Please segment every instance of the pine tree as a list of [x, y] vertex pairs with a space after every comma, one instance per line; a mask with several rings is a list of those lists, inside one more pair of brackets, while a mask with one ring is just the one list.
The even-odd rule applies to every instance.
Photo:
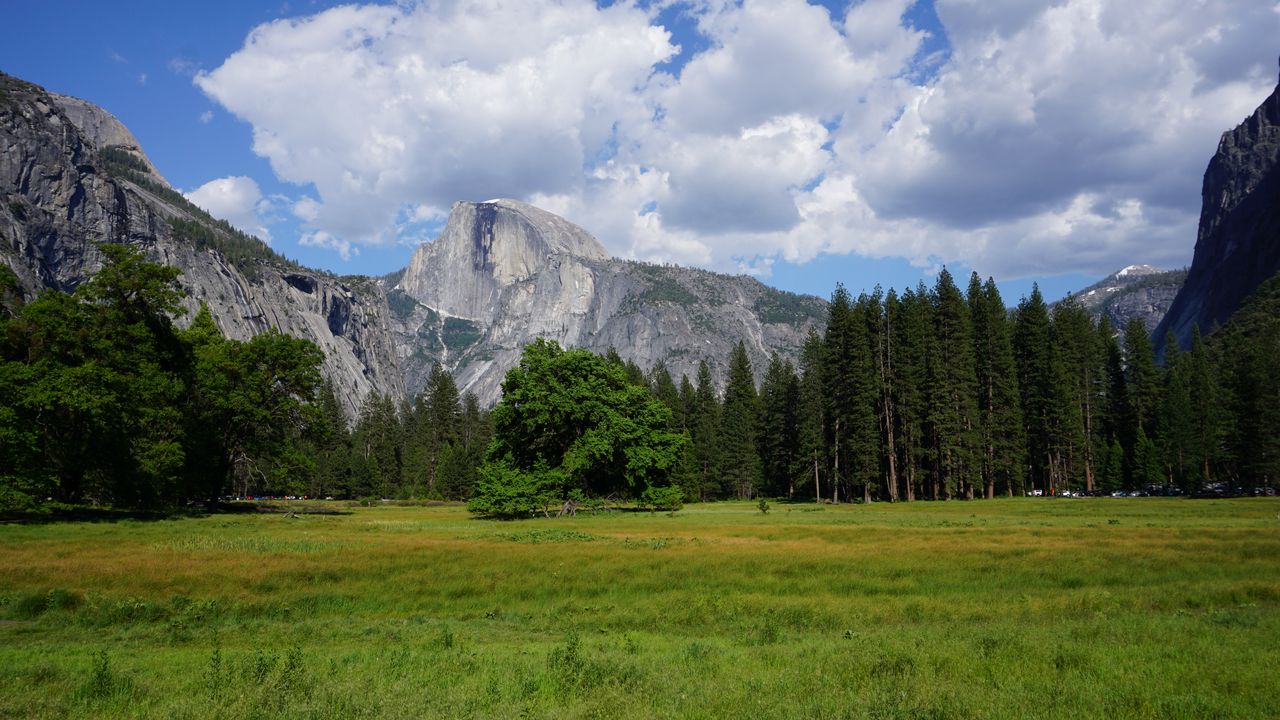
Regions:
[[743, 342], [739, 341], [731, 356], [719, 431], [720, 450], [719, 455], [721, 482], [740, 499], [751, 499], [760, 488], [762, 479], [760, 458], [757, 445], [760, 431], [760, 407], [750, 362]]
[[399, 493], [402, 474], [403, 440], [399, 414], [391, 397], [372, 392], [364, 402], [353, 436], [354, 451], [352, 492], [357, 495], [390, 498]]
[[976, 431], [978, 417], [976, 400], [977, 384], [973, 352], [972, 327], [967, 304], [946, 268], [939, 273], [934, 292], [934, 362], [930, 363], [927, 425], [933, 453], [935, 480], [933, 495], [935, 499], [960, 495], [971, 499], [978, 474]]
[[1018, 382], [1021, 393], [1024, 434], [1026, 440], [1028, 473], [1032, 487], [1048, 491], [1050, 486], [1051, 420], [1053, 377], [1051, 359], [1051, 328], [1048, 310], [1037, 285], [1033, 285], [1031, 296], [1022, 299], [1017, 307], [1013, 340]]
[[760, 452], [763, 475], [763, 492], [775, 496], [785, 495], [790, 498], [795, 492], [793, 474], [800, 448], [798, 416], [799, 406], [799, 380], [794, 367], [789, 361], [784, 361], [775, 353], [771, 359], [760, 390], [761, 419]]
[[1149, 437], [1154, 429], [1155, 416], [1160, 404], [1160, 372], [1155, 362], [1153, 347], [1146, 328], [1138, 318], [1131, 318], [1124, 329], [1124, 356], [1127, 403], [1127, 422], [1134, 434], [1140, 426]]
[[842, 486], [847, 497], [849, 488], [858, 487], [868, 494], [867, 484], [875, 484], [878, 474], [879, 436], [875, 412], [876, 394], [872, 356], [863, 313], [855, 309], [847, 291], [843, 286], [838, 286], [829, 305], [823, 364], [827, 401], [828, 429], [831, 435], [832, 485], [832, 501], [838, 503]]
[[1008, 314], [995, 282], [990, 278], [981, 285], [975, 272], [970, 279], [968, 299], [974, 326], [975, 372], [977, 376], [981, 470], [986, 498], [993, 498], [998, 488], [1011, 497], [1020, 483], [1023, 456], [1021, 406]]
[[1051, 374], [1048, 447], [1049, 453], [1049, 491], [1055, 494], [1081, 485], [1091, 490], [1094, 482], [1093, 449], [1090, 440], [1093, 419], [1092, 395], [1097, 369], [1095, 362], [1096, 333], [1087, 310], [1073, 297], [1069, 296], [1054, 306], [1051, 321], [1051, 341], [1050, 370]]
[[687, 427], [679, 390], [675, 384], [664, 361], [660, 358], [654, 365], [649, 374], [648, 385], [652, 390], [655, 397], [672, 411], [675, 426], [682, 429]]
[[422, 397], [422, 421], [418, 431], [425, 454], [427, 489], [428, 495], [437, 496], [441, 494], [438, 479], [438, 469], [444, 448], [458, 443], [461, 431], [462, 408], [458, 389], [452, 376], [442, 365], [438, 364], [431, 369]]
[[[1156, 447], [1150, 437], [1156, 432], [1156, 414], [1160, 405], [1160, 372], [1155, 363], [1154, 352], [1147, 330], [1140, 320], [1133, 318], [1125, 326], [1123, 340], [1123, 354], [1125, 389], [1121, 431], [1122, 441], [1128, 452], [1131, 485], [1137, 488], [1154, 481], [1150, 479], [1147, 458], [1140, 461], [1134, 456], [1138, 451], [1138, 430], [1142, 431], [1142, 438]], [[1156, 460], [1158, 465], [1158, 450]]]
[[894, 385], [894, 404], [897, 411], [900, 466], [903, 470], [904, 500], [912, 501], [923, 494], [923, 484], [928, 476], [929, 452], [925, 436], [928, 374], [933, 342], [933, 304], [927, 287], [922, 282], [913, 290], [909, 289], [903, 293], [898, 312], [897, 341], [891, 349], [896, 378]]
[[799, 447], [794, 473], [801, 488], [811, 485], [815, 501], [822, 502], [822, 469], [825, 465], [825, 398], [823, 361], [824, 349], [822, 338], [811, 328], [802, 349], [797, 416]]
[[691, 438], [693, 442], [697, 468], [695, 492], [690, 493], [702, 501], [720, 496], [721, 484], [716, 475], [719, 464], [718, 448], [721, 410], [708, 364], [704, 360], [699, 363], [693, 406], [689, 410]]
[[1214, 467], [1221, 458], [1225, 437], [1223, 398], [1216, 372], [1200, 334], [1199, 327], [1194, 326], [1191, 349], [1185, 358], [1191, 403], [1192, 431], [1190, 454], [1195, 464], [1192, 486], [1192, 490], [1203, 490], [1204, 486], [1213, 480]]
[[1170, 331], [1166, 338], [1163, 378], [1160, 409], [1157, 415], [1158, 443], [1163, 461], [1165, 480], [1187, 492], [1191, 489], [1193, 482], [1195, 431], [1188, 359], [1181, 351], [1175, 335]]
[[[862, 305], [866, 321], [875, 374], [876, 409], [879, 426], [884, 495], [890, 502], [896, 502], [899, 498], [900, 485], [897, 452], [897, 421], [894, 395], [895, 371], [893, 352], [898, 314], [896, 294], [890, 289], [888, 297], [882, 301], [882, 290], [878, 285]], [[869, 493], [863, 496], [865, 501], [870, 499]]]

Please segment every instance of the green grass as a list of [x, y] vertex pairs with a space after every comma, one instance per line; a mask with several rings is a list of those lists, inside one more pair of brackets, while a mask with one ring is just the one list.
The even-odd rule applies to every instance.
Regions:
[[368, 508], [341, 515], [240, 514], [171, 520], [1, 526], [0, 531], [0, 717], [385, 717], [1208, 718], [1250, 718], [1272, 716], [1280, 629], [1280, 503], [1272, 499], [1201, 501], [1154, 499], [1033, 499], [840, 507], [774, 504], [765, 516], [751, 503], [690, 506], [675, 514], [621, 513], [513, 522], [472, 520], [461, 507]]

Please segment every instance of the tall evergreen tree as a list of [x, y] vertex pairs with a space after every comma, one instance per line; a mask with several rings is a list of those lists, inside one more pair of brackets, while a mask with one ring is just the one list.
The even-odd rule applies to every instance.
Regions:
[[990, 277], [983, 285], [975, 272], [970, 279], [968, 298], [974, 328], [975, 370], [978, 385], [979, 449], [984, 491], [986, 498], [992, 498], [998, 490], [1011, 496], [1020, 485], [1023, 455], [1021, 410], [1009, 317], [998, 289]]
[[855, 487], [868, 495], [868, 484], [875, 484], [878, 476], [879, 442], [878, 425], [875, 412], [876, 392], [873, 360], [864, 314], [857, 310], [844, 287], [838, 286], [829, 305], [823, 364], [827, 397], [828, 430], [830, 434], [832, 465], [832, 499], [837, 503], [843, 487], [845, 497]]
[[648, 383], [655, 397], [672, 411], [675, 425], [678, 428], [682, 429], [686, 427], [686, 421], [679, 391], [672, 378], [665, 362], [660, 358], [654, 365], [650, 372]]
[[760, 432], [760, 407], [750, 361], [743, 342], [739, 341], [731, 356], [719, 431], [719, 475], [725, 486], [739, 499], [751, 499], [760, 488], [762, 480], [761, 464], [757, 445]]
[[1016, 311], [1013, 341], [1019, 388], [1021, 392], [1023, 420], [1025, 431], [1028, 476], [1032, 487], [1047, 491], [1050, 486], [1051, 420], [1053, 379], [1051, 355], [1051, 327], [1048, 309], [1037, 285], [1033, 285], [1031, 296], [1022, 298]]
[[934, 362], [930, 363], [929, 386], [930, 407], [927, 419], [933, 451], [935, 482], [933, 493], [935, 498], [961, 495], [971, 499], [974, 495], [974, 485], [979, 480], [976, 433], [978, 421], [977, 390], [972, 329], [968, 306], [949, 272], [945, 268], [939, 273], [934, 292], [934, 326], [935, 346]]
[[926, 442], [927, 392], [929, 367], [933, 344], [933, 306], [930, 292], [922, 282], [913, 290], [909, 289], [903, 293], [900, 304], [897, 341], [891, 349], [896, 375], [894, 386], [894, 403], [897, 410], [900, 465], [904, 471], [904, 499], [909, 501], [923, 496], [923, 486], [928, 475], [929, 449]]
[[720, 495], [721, 484], [716, 474], [719, 467], [719, 434], [721, 410], [708, 364], [704, 360], [699, 363], [693, 406], [689, 409], [691, 437], [694, 447], [695, 461], [697, 466], [696, 487], [686, 489], [695, 491], [686, 493], [704, 501]]
[[1192, 420], [1190, 454], [1195, 465], [1191, 490], [1201, 490], [1214, 478], [1214, 467], [1222, 457], [1226, 432], [1222, 394], [1215, 369], [1202, 340], [1198, 326], [1193, 328], [1191, 349], [1185, 358], [1190, 394]]
[[790, 498], [795, 492], [793, 472], [797, 463], [800, 447], [798, 414], [799, 410], [799, 380], [794, 367], [789, 361], [784, 361], [775, 353], [771, 359], [760, 390], [761, 419], [760, 452], [763, 476], [762, 492], [776, 496], [785, 495]]
[[[878, 285], [861, 305], [866, 320], [875, 374], [876, 411], [879, 424], [882, 474], [884, 495], [891, 503], [899, 499], [900, 484], [897, 451], [897, 419], [894, 390], [896, 380], [893, 351], [899, 310], [895, 291], [890, 290], [888, 297], [882, 300], [883, 293]], [[869, 493], [864, 496], [864, 500], [870, 500]]]
[[1162, 455], [1165, 481], [1185, 490], [1192, 489], [1194, 478], [1192, 474], [1195, 467], [1195, 434], [1188, 358], [1183, 354], [1173, 333], [1169, 332], [1166, 338], [1160, 411], [1157, 415], [1158, 443]]
[[460, 395], [453, 377], [440, 363], [432, 367], [422, 397], [422, 421], [417, 431], [424, 453], [427, 493], [433, 496], [441, 494], [438, 479], [438, 470], [444, 448], [460, 442], [462, 411]]
[[1054, 306], [1051, 322], [1052, 350], [1050, 360], [1051, 375], [1049, 425], [1049, 490], [1053, 492], [1082, 487], [1093, 490], [1095, 468], [1091, 438], [1094, 417], [1093, 394], [1098, 371], [1096, 346], [1097, 336], [1087, 310], [1073, 297], [1069, 296]]
[[822, 470], [825, 466], [826, 451], [824, 370], [823, 366], [824, 348], [822, 338], [811, 328], [801, 352], [800, 378], [797, 415], [799, 447], [794, 474], [802, 487], [811, 487], [815, 501], [822, 501]]

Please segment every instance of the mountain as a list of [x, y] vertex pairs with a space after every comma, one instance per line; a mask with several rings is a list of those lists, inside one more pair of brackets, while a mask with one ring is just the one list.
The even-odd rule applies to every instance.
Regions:
[[602, 352], [611, 346], [646, 369], [661, 358], [677, 379], [706, 358], [718, 378], [734, 344], [743, 339], [759, 375], [773, 352], [794, 360], [809, 329], [820, 329], [826, 306], [821, 299], [777, 291], [747, 277], [613, 259], [587, 231], [546, 211], [513, 200], [456, 203], [439, 240], [421, 245], [406, 268], [385, 278], [339, 277], [302, 267], [191, 204], [160, 175], [129, 130], [103, 109], [0, 73], [0, 261], [14, 269], [28, 297], [49, 288], [71, 292], [101, 266], [100, 242], [126, 242], [143, 248], [152, 260], [179, 268], [187, 296], [185, 323], [204, 302], [227, 337], [243, 339], [273, 328], [314, 342], [325, 352], [324, 375], [332, 381], [349, 417], [372, 391], [404, 401], [421, 390], [431, 367], [441, 362], [486, 403], [497, 401], [504, 372], [518, 361], [522, 346], [538, 336]]
[[826, 304], [817, 298], [778, 291], [746, 276], [729, 276], [696, 269], [654, 265], [612, 258], [587, 231], [553, 214], [511, 199], [485, 201], [455, 203], [439, 240], [420, 246], [403, 272], [386, 281], [401, 357], [405, 359], [406, 383], [411, 393], [420, 388], [426, 369], [439, 361], [452, 371], [461, 386], [488, 400], [496, 400], [505, 371], [518, 361], [522, 346], [540, 337], [602, 353], [612, 346], [645, 369], [662, 359], [677, 380], [682, 372], [694, 377], [699, 360], [706, 359], [718, 378], [736, 342], [744, 340], [756, 372], [762, 373], [772, 352], [795, 359], [809, 329], [820, 329]]
[[1171, 330], [1185, 347], [1189, 344], [1193, 326], [1198, 325], [1206, 334], [1225, 322], [1260, 284], [1280, 271], [1280, 85], [1241, 125], [1225, 133], [1206, 171], [1203, 183], [1201, 216], [1193, 260], [1185, 283], [1155, 334], [1158, 339]]
[[1163, 318], [1186, 278], [1186, 270], [1164, 271], [1149, 265], [1130, 265], [1083, 289], [1073, 295], [1091, 314], [1095, 320], [1105, 315], [1117, 332], [1121, 331], [1131, 318], [1139, 318], [1151, 333]]
[[370, 391], [402, 395], [404, 384], [399, 370], [385, 297], [377, 285], [363, 278], [340, 279], [293, 265], [256, 239], [244, 235], [192, 205], [161, 177], [129, 131], [110, 114], [84, 101], [48, 93], [36, 86], [0, 73], [0, 259], [13, 269], [28, 296], [49, 288], [71, 292], [102, 265], [98, 243], [125, 242], [144, 248], [150, 259], [181, 269], [188, 313], [179, 322], [188, 323], [201, 302], [208, 304], [219, 327], [229, 338], [244, 339], [275, 326], [285, 333], [315, 341], [326, 355], [323, 370], [352, 415]]

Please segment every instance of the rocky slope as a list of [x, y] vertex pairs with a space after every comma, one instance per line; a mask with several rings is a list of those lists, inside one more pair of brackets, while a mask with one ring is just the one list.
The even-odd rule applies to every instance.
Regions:
[[[35, 86], [0, 73], [0, 259], [14, 269], [28, 296], [50, 287], [70, 292], [101, 266], [98, 243], [125, 242], [141, 246], [153, 260], [180, 268], [189, 312], [206, 302], [222, 330], [229, 338], [246, 339], [271, 327], [316, 342], [325, 352], [324, 374], [331, 379], [351, 414], [368, 392], [404, 393], [385, 298], [378, 288], [368, 281], [344, 281], [290, 264], [253, 238], [246, 237], [194, 207], [163, 180], [127, 129], [108, 113], [84, 101], [50, 94]], [[177, 321], [189, 322], [193, 311]]]
[[192, 205], [163, 179], [130, 132], [109, 113], [81, 100], [51, 94], [38, 87], [0, 73], [0, 260], [13, 268], [29, 296], [48, 288], [71, 291], [100, 267], [99, 242], [128, 242], [144, 248], [152, 259], [180, 268], [189, 311], [206, 302], [226, 336], [243, 339], [272, 327], [316, 342], [325, 352], [324, 374], [332, 380], [349, 415], [354, 416], [370, 391], [402, 400], [421, 390], [431, 366], [442, 363], [486, 404], [497, 400], [505, 371], [518, 361], [522, 346], [538, 336], [602, 352], [611, 346], [645, 368], [665, 359], [675, 376], [694, 375], [699, 360], [707, 358], [719, 380], [733, 344], [743, 339], [760, 375], [773, 351], [794, 359], [809, 329], [819, 328], [826, 312], [823, 300], [773, 290], [752, 279], [613, 259], [587, 231], [545, 211], [510, 200], [457, 204], [440, 239], [420, 247], [407, 268], [389, 278], [337, 277], [299, 267]]
[[610, 258], [604, 248], [584, 230], [556, 216], [520, 202], [502, 199], [479, 203], [457, 202], [439, 239], [419, 247], [405, 271], [387, 284], [409, 391], [419, 388], [425, 368], [442, 361], [456, 376], [460, 385], [487, 400], [496, 400], [505, 371], [518, 360], [522, 346], [538, 336], [604, 353], [611, 345], [645, 369], [663, 359], [677, 381], [682, 373], [694, 376], [699, 361], [706, 358], [718, 378], [734, 344], [744, 339], [756, 370], [762, 373], [773, 351], [794, 359], [810, 328], [819, 328], [826, 309], [822, 300], [773, 290], [753, 279], [679, 267], [650, 265]]
[[1196, 324], [1206, 333], [1221, 325], [1262, 282], [1280, 271], [1280, 86], [1237, 128], [1224, 133], [1205, 174], [1202, 193], [1203, 204], [1193, 261], [1186, 282], [1156, 332], [1157, 338], [1172, 330], [1185, 347]]
[[1073, 295], [1091, 314], [1095, 320], [1105, 315], [1118, 333], [1133, 317], [1141, 320], [1149, 332], [1153, 332], [1166, 313], [1186, 277], [1186, 270], [1164, 271], [1149, 265], [1130, 265], [1079, 291]]

